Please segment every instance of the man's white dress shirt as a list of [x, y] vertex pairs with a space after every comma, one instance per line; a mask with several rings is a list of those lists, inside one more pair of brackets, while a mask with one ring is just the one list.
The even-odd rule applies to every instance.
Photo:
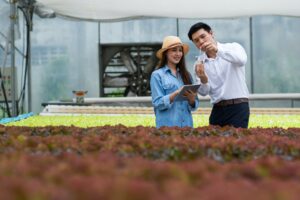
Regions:
[[236, 43], [225, 43], [223, 44], [218, 42], [217, 45], [218, 50], [217, 53], [216, 58], [208, 58], [206, 54], [202, 54], [197, 59], [204, 62], [204, 66], [205, 72], [208, 78], [208, 83], [202, 85], [200, 80], [196, 75], [195, 78], [196, 82], [201, 84], [200, 88], [199, 88], [198, 92], [203, 96], [209, 95], [211, 99], [211, 103], [214, 104], [224, 100], [240, 98], [248, 98], [249, 92], [246, 84], [245, 71], [245, 65], [247, 61], [247, 57], [246, 53], [244, 49], [240, 44]]

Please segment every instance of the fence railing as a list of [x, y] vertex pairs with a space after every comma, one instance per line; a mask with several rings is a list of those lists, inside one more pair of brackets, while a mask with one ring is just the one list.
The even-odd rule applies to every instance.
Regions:
[[[62, 101], [53, 101], [42, 103], [42, 106], [45, 107], [49, 105], [55, 105], [78, 106], [106, 106], [129, 107], [152, 107], [151, 96], [145, 97], [88, 97], [84, 98], [84, 103], [76, 103], [75, 99], [71, 99], [67, 101], [66, 100]], [[249, 98], [250, 102], [250, 107], [253, 108], [300, 108], [300, 93], [293, 93], [277, 94], [250, 94]], [[210, 99], [208, 96], [203, 97], [199, 95], [200, 103], [200, 108], [211, 108]]]
[[[152, 107], [137, 107], [129, 106], [131, 107], [119, 106], [83, 106], [73, 105], [75, 106], [67, 105], [47, 105], [44, 109], [39, 115], [76, 115], [89, 114], [87, 115], [94, 114], [103, 115], [130, 114], [154, 114], [154, 111]], [[300, 108], [250, 108], [250, 114], [279, 114], [296, 115], [300, 115]], [[210, 114], [212, 108], [199, 108], [192, 114]]]
[[[152, 97], [149, 96], [145, 97], [109, 97], [85, 98], [85, 103], [89, 104], [98, 105], [113, 105], [120, 106], [124, 105], [141, 106], [152, 106], [151, 102], [151, 98]], [[285, 104], [286, 105], [281, 107], [290, 107], [288, 108], [300, 107], [300, 93], [274, 93], [270, 94], [250, 94], [249, 97], [250, 103], [254, 103], [258, 101], [281, 101], [290, 102]], [[203, 102], [207, 102], [207, 104], [210, 100], [211, 99], [207, 96], [203, 97], [199, 96], [200, 101]], [[257, 106], [260, 107], [265, 107], [263, 106]], [[209, 107], [209, 103], [208, 106], [205, 107]], [[254, 105], [254, 107], [258, 107], [256, 106]], [[298, 104], [295, 103], [297, 102]]]

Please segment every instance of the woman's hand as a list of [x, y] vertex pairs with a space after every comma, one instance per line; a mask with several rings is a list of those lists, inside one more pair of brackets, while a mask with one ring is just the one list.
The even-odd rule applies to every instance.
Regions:
[[180, 92], [183, 87], [184, 86], [181, 87], [172, 93], [171, 92], [170, 98], [170, 102], [173, 102], [175, 98]]
[[190, 106], [195, 107], [195, 101], [197, 94], [197, 92], [193, 92], [192, 90], [188, 90], [182, 95], [185, 96], [188, 100], [188, 102]]

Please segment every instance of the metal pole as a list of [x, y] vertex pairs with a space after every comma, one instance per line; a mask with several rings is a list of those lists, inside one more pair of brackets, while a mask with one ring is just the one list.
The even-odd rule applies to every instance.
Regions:
[[31, 81], [32, 83], [31, 76], [31, 39], [32, 23], [30, 16], [29, 19], [31, 21], [27, 22], [30, 23], [30, 27], [26, 27], [31, 29], [28, 31], [27, 32], [28, 35], [27, 40], [28, 38], [27, 45], [28, 45], [27, 50], [28, 68], [28, 78], [27, 83], [28, 95], [27, 100], [28, 98], [28, 112], [31, 112], [32, 110], [32, 98]]
[[249, 19], [250, 38], [250, 63], [251, 61], [250, 66], [250, 76], [251, 92], [253, 95], [254, 91], [254, 67], [253, 69], [254, 65], [253, 63], [254, 61], [254, 57], [253, 52], [254, 54], [253, 45], [253, 20], [251, 16]]
[[17, 19], [16, 10], [16, 0], [11, 0], [10, 3], [10, 17], [11, 33], [10, 31], [11, 37], [11, 49], [10, 47], [11, 53], [11, 76], [12, 74], [11, 81], [11, 88], [12, 106], [12, 116], [16, 116], [17, 115], [17, 111], [16, 92], [16, 85], [15, 66], [15, 24]]
[[179, 38], [179, 18], [176, 18], [176, 34]]
[[101, 42], [101, 22], [98, 22], [98, 35], [99, 33], [98, 40], [98, 47], [99, 55], [98, 59], [99, 63], [99, 96], [102, 97], [104, 96], [103, 78], [104, 71], [103, 68], [104, 68], [103, 63], [102, 49]]

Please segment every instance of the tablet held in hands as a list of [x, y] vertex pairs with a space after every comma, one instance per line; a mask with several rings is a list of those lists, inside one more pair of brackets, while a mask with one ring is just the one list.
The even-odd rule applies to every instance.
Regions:
[[177, 96], [175, 97], [174, 101], [184, 101], [188, 99], [184, 96], [184, 95], [186, 91], [190, 90], [194, 92], [198, 92], [197, 91], [200, 86], [200, 84], [196, 84], [192, 85], [184, 85]]

